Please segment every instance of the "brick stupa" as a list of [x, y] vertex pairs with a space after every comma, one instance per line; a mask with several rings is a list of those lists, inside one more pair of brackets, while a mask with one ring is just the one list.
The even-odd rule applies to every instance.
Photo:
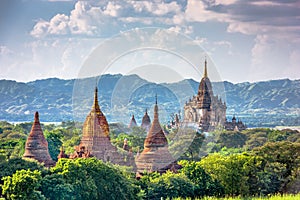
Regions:
[[50, 156], [48, 149], [48, 143], [44, 136], [40, 123], [39, 118], [39, 113], [37, 112], [36, 111], [34, 121], [32, 126], [31, 131], [27, 139], [25, 146], [25, 152], [23, 156], [23, 158], [28, 158], [36, 160], [41, 163], [44, 163], [45, 166], [48, 167], [55, 165], [55, 163]]
[[145, 172], [156, 172], [163, 173], [175, 166], [174, 159], [170, 153], [168, 149], [168, 142], [166, 137], [160, 125], [158, 114], [158, 110], [157, 99], [154, 108], [154, 117], [153, 122], [150, 128], [146, 138], [144, 142], [144, 149], [142, 153], [138, 156], [136, 158], [137, 173], [137, 177], [141, 176]]
[[115, 164], [131, 166], [135, 165], [134, 164], [133, 155], [131, 159], [129, 155], [123, 155], [119, 153], [116, 147], [112, 145], [110, 141], [109, 130], [109, 125], [104, 114], [103, 114], [98, 103], [98, 92], [97, 87], [95, 90], [93, 106], [90, 112], [87, 116], [85, 121], [83, 125], [83, 135], [79, 145], [76, 149], [75, 153], [69, 156], [70, 158], [83, 157], [95, 157], [104, 161], [105, 162], [111, 162]]
[[142, 119], [142, 122], [141, 127], [143, 128], [147, 131], [149, 131], [149, 129], [151, 125], [151, 120], [147, 112], [147, 108], [145, 112], [145, 113]]
[[137, 124], [134, 116], [133, 114], [130, 122], [128, 126], [128, 128], [138, 127], [137, 126]]

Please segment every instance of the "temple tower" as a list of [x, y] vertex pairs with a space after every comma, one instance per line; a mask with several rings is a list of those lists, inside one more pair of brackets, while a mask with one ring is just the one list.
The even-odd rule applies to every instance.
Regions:
[[147, 131], [148, 131], [151, 125], [151, 121], [149, 116], [147, 112], [147, 108], [145, 112], [145, 113], [142, 119], [142, 122], [141, 127], [145, 129]]
[[41, 163], [44, 163], [45, 166], [48, 167], [55, 165], [55, 163], [50, 156], [48, 149], [48, 143], [44, 136], [40, 123], [39, 118], [39, 113], [35, 111], [35, 115], [33, 124], [25, 145], [25, 154], [24, 152], [23, 158], [29, 158], [34, 159]]
[[130, 160], [130, 156], [132, 157], [132, 155], [122, 155], [118, 152], [117, 148], [111, 144], [110, 140], [109, 131], [109, 126], [105, 116], [101, 110], [98, 101], [98, 89], [95, 87], [94, 100], [91, 110], [87, 116], [83, 125], [83, 135], [79, 145], [73, 155], [70, 156], [70, 158], [83, 157], [95, 157], [104, 161], [105, 162], [111, 162], [115, 164], [125, 165], [129, 166], [133, 166], [135, 164]]
[[169, 169], [172, 164], [174, 160], [168, 149], [168, 142], [162, 128], [161, 128], [158, 116], [158, 112], [157, 97], [156, 102], [154, 108], [154, 118], [146, 138], [144, 142], [144, 149], [142, 153], [138, 156], [136, 158], [137, 174], [138, 176], [143, 174], [143, 172], [152, 172], [156, 171], [157, 172], [162, 173]]
[[193, 126], [197, 126], [199, 128], [203, 131], [209, 131], [213, 130], [217, 127], [223, 127], [226, 117], [226, 104], [222, 102], [221, 98], [214, 96], [212, 85], [208, 77], [207, 68], [207, 62], [205, 59], [204, 68], [204, 73], [199, 85], [197, 95], [195, 96], [187, 102], [184, 107], [184, 122]]
[[134, 116], [133, 114], [130, 122], [128, 126], [128, 128], [132, 128], [137, 126], [137, 124]]

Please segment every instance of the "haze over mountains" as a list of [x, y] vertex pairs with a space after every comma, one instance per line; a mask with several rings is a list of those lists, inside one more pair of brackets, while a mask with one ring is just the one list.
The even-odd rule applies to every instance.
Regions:
[[[93, 93], [96, 83], [95, 78], [65, 80], [54, 78], [47, 79], [24, 83], [8, 80], [0, 80], [0, 120], [13, 121], [32, 121], [34, 112], [39, 111], [41, 121], [57, 122], [70, 120], [83, 121], [92, 104], [93, 98]], [[98, 82], [99, 92], [99, 102], [102, 110], [106, 116], [109, 122], [118, 122], [129, 123], [132, 114], [134, 114], [138, 123], [140, 122], [145, 110], [148, 109], [150, 117], [152, 117], [152, 108], [154, 104], [155, 94], [157, 94], [159, 103], [161, 123], [171, 120], [171, 115], [182, 110], [184, 104], [193, 95], [197, 93], [199, 82], [189, 79], [175, 83], [166, 83], [158, 84], [149, 82], [136, 75], [123, 76], [118, 74], [116, 75], [104, 75], [100, 77]], [[234, 84], [226, 81], [222, 82], [213, 83], [214, 93], [219, 95], [223, 101], [226, 99], [228, 120], [234, 114], [250, 127], [261, 126], [292, 125], [300, 125], [300, 80], [295, 80], [284, 79], [280, 80], [275, 80], [251, 83], [247, 82]]]

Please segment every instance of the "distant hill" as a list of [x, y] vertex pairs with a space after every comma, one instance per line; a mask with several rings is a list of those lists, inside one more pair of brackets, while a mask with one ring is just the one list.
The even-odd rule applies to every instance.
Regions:
[[[76, 120], [83, 121], [92, 104], [93, 98], [93, 92], [97, 79], [93, 78], [65, 80], [53, 78], [24, 83], [8, 80], [0, 80], [0, 120], [13, 121], [33, 121], [33, 114], [36, 110], [40, 112], [41, 121], [49, 121], [54, 122], [59, 121]], [[139, 124], [146, 108], [149, 110], [150, 118], [152, 115], [152, 109], [155, 99], [155, 94], [157, 94], [159, 103], [161, 121], [167, 122], [172, 114], [182, 110], [183, 105], [191, 96], [196, 94], [199, 83], [191, 79], [189, 79], [174, 83], [166, 83], [158, 84], [149, 82], [136, 75], [123, 76], [119, 74], [117, 75], [105, 75], [98, 77], [99, 99], [101, 108], [107, 117], [109, 122], [118, 122], [129, 123], [131, 114], [135, 114], [137, 121]], [[213, 83], [214, 93], [219, 95], [227, 105], [227, 112], [229, 119], [234, 114], [245, 122], [249, 126], [265, 126], [300, 125], [300, 80], [295, 80], [284, 79], [250, 83], [249, 82], [234, 84], [226, 81]]]

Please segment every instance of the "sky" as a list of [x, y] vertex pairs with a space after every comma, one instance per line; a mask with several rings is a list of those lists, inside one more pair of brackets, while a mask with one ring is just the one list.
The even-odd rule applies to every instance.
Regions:
[[[251, 82], [285, 78], [294, 79], [300, 79], [300, 0], [179, 0], [175, 1], [167, 0], [155, 0], [151, 1], [135, 0], [89, 0], [85, 1], [63, 0], [1, 0], [0, 5], [0, 79], [5, 79], [25, 82], [53, 77], [68, 79], [106, 73], [137, 74], [146, 79], [156, 82], [172, 82], [187, 78], [198, 80], [202, 76], [204, 60], [208, 59], [208, 72], [213, 80], [221, 80], [233, 82]], [[94, 65], [90, 73], [87, 65]]]

